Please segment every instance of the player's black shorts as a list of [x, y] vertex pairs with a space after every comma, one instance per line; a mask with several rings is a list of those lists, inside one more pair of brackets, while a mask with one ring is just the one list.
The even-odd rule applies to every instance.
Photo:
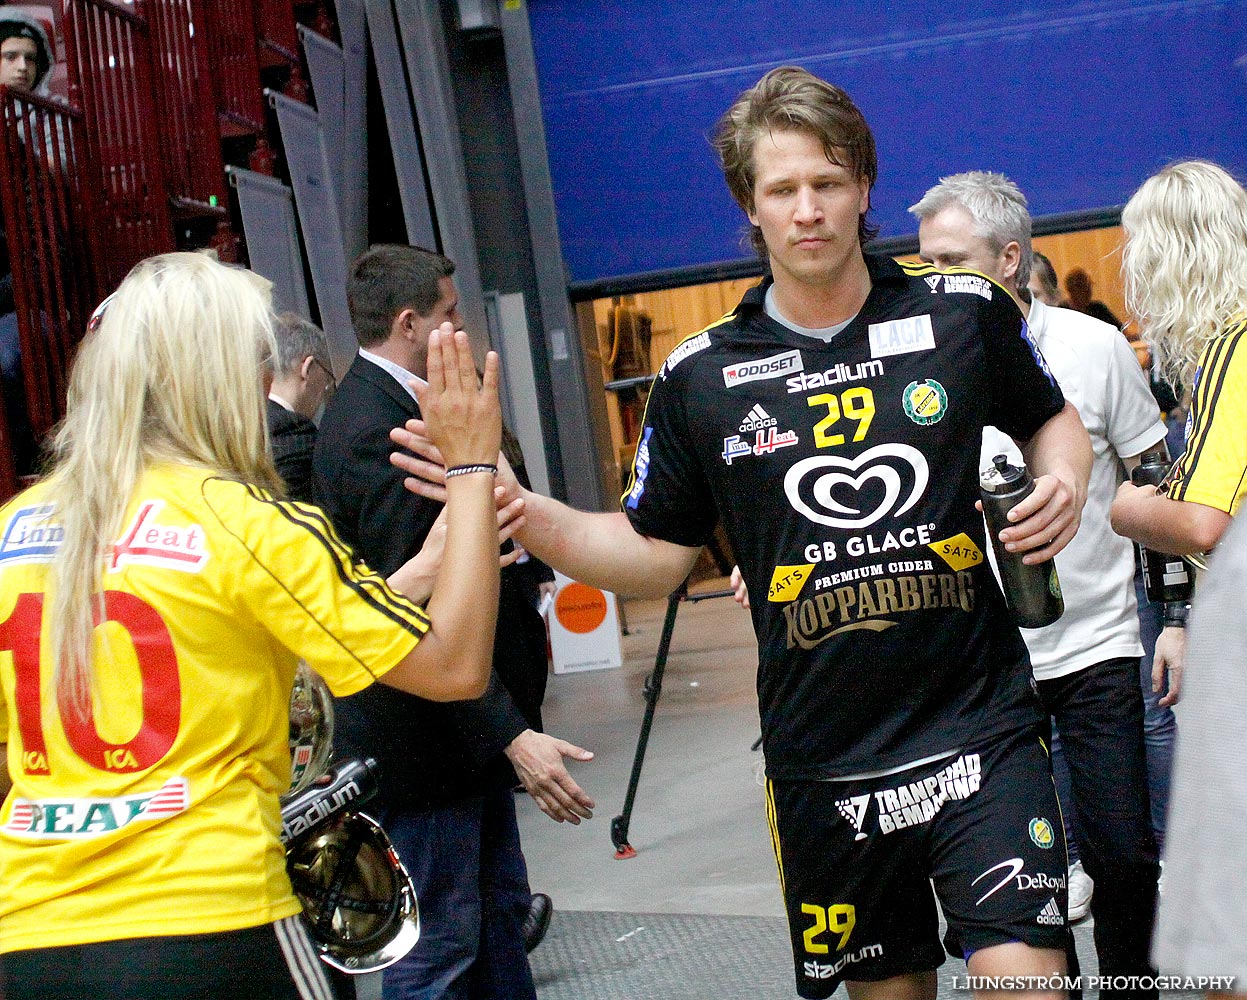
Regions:
[[1067, 864], [1064, 834], [1046, 750], [1035, 730], [1027, 730], [936, 762], [884, 777], [861, 781], [767, 781], [768, 812], [791, 931], [798, 993], [805, 998], [828, 998], [843, 980], [874, 981], [935, 968], [944, 962], [932, 882], [949, 927], [943, 943], [951, 954], [962, 958], [988, 946], [1017, 941], [1037, 947], [1063, 949], [1066, 940]]

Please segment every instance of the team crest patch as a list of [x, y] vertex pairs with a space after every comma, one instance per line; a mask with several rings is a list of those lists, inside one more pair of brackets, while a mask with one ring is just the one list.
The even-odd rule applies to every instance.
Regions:
[[1028, 832], [1033, 843], [1040, 848], [1046, 850], [1051, 848], [1055, 841], [1054, 829], [1046, 818], [1037, 817], [1030, 820]]
[[946, 391], [940, 383], [932, 378], [909, 383], [904, 390], [902, 401], [905, 412], [911, 421], [920, 425], [931, 425], [939, 422], [946, 412], [948, 403]]

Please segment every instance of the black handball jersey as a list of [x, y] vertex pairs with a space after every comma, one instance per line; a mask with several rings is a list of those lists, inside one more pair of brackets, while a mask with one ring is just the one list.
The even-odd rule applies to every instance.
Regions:
[[1063, 407], [1063, 398], [1009, 293], [980, 274], [867, 257], [873, 287], [859, 315], [828, 343], [801, 336], [768, 317], [762, 308], [768, 281], [748, 292], [733, 314], [679, 344], [662, 365], [652, 389], [623, 510], [640, 533], [683, 545], [702, 545], [721, 518], [749, 589], [759, 649], [758, 693], [769, 777], [781, 779], [823, 778], [883, 771], [991, 738], [1040, 720], [1026, 651], [986, 560], [984, 526], [976, 507], [981, 429], [991, 424], [1024, 441]]

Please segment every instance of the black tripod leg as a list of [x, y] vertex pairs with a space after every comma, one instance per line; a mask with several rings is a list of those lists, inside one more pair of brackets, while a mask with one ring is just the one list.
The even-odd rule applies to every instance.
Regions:
[[635, 850], [628, 842], [629, 826], [648, 740], [661, 691], [664, 672], [678, 608], [686, 589], [684, 584], [669, 596], [667, 613], [656, 657], [654, 669], [646, 679], [643, 689], [646, 700], [646, 707], [636, 749], [628, 788], [622, 813], [612, 820], [610, 829], [612, 841], [616, 849], [615, 859], [627, 859], [635, 856]]

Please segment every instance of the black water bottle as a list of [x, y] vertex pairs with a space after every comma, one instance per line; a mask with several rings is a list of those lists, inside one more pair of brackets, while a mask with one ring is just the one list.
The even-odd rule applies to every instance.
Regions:
[[[1140, 545], [1140, 553], [1147, 597], [1151, 604], [1190, 601], [1194, 586], [1194, 574], [1192, 565], [1182, 557], [1157, 551]], [[1134, 484], [1160, 486], [1172, 465], [1165, 448], [1157, 448], [1143, 453], [1138, 464], [1132, 471], [1131, 479]]]
[[1052, 559], [1033, 565], [1023, 564], [1022, 554], [1007, 551], [998, 536], [1001, 531], [1012, 524], [1007, 519], [1008, 512], [1034, 491], [1034, 481], [1025, 468], [1011, 465], [1005, 454], [994, 456], [993, 466], [982, 473], [980, 480], [982, 505], [1007, 604], [1016, 623], [1022, 628], [1039, 628], [1052, 624], [1063, 614], [1064, 606], [1055, 563]]

